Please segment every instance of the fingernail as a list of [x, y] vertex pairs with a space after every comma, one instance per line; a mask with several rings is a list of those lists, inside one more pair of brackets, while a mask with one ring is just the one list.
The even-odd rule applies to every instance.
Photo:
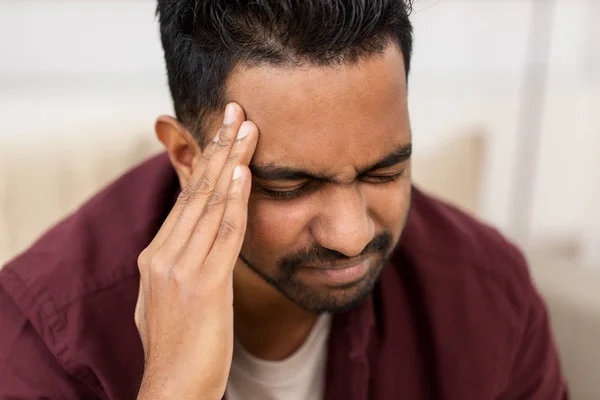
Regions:
[[235, 120], [236, 114], [236, 110], [234, 105], [232, 104], [227, 104], [225, 111], [223, 124], [228, 125], [232, 124]]
[[220, 135], [220, 130], [219, 130], [213, 139], [214, 144], [215, 143], [219, 141]]
[[249, 135], [250, 131], [251, 128], [249, 123], [245, 121], [241, 124], [237, 135], [236, 140], [240, 140], [244, 138]]
[[241, 166], [237, 165], [239, 166], [236, 166], [233, 173], [232, 180], [236, 180], [237, 179], [241, 176], [243, 171]]

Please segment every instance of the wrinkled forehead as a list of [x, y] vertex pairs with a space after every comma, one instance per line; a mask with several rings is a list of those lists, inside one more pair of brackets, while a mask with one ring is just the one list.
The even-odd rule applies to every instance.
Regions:
[[399, 146], [410, 143], [410, 131], [407, 104], [406, 80], [402, 55], [396, 46], [392, 46], [383, 54], [378, 54], [354, 64], [319, 67], [311, 66], [295, 67], [259, 66], [234, 70], [228, 83], [228, 100], [236, 101], [244, 108], [247, 118], [256, 123], [260, 132], [259, 141], [252, 164], [272, 164], [305, 169], [320, 173], [335, 174], [363, 167], [377, 161]]

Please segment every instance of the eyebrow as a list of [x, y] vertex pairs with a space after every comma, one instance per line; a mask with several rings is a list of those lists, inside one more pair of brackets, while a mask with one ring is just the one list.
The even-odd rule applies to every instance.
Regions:
[[[305, 170], [268, 164], [266, 165], [250, 165], [252, 176], [264, 181], [284, 181], [307, 180], [335, 181], [331, 176], [322, 175], [311, 173]], [[368, 173], [376, 170], [390, 167], [406, 161], [411, 158], [412, 150], [412, 144], [408, 144], [397, 148], [378, 162], [358, 172], [357, 177], [363, 176]]]

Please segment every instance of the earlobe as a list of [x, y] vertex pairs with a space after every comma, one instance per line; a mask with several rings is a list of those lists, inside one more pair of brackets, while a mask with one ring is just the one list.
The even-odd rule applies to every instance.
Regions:
[[162, 116], [157, 119], [155, 126], [156, 135], [159, 140], [164, 146], [169, 155], [170, 160], [177, 173], [182, 186], [186, 184], [194, 169], [201, 152], [200, 148], [196, 140], [183, 124], [175, 118], [168, 116]]

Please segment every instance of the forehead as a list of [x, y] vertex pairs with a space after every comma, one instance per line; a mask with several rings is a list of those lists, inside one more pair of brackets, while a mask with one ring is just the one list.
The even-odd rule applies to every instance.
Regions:
[[387, 155], [391, 151], [410, 142], [410, 131], [407, 104], [406, 80], [402, 54], [396, 46], [391, 45], [384, 54], [378, 54], [352, 65], [285, 67], [270, 66], [240, 67], [233, 72], [228, 82], [227, 91], [228, 100], [237, 102], [244, 108], [247, 118], [256, 123], [260, 132], [259, 141], [252, 164], [282, 166], [300, 168], [312, 172], [333, 175], [349, 175]]

